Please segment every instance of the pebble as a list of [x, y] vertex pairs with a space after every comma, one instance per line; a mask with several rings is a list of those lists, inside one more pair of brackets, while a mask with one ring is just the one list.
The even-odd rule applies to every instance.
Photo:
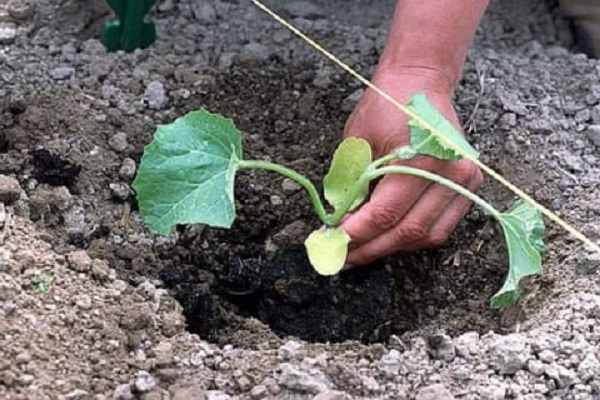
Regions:
[[21, 188], [19, 183], [16, 179], [6, 175], [0, 175], [0, 202], [4, 203], [7, 205], [9, 205], [18, 200], [19, 200], [21, 192]]
[[382, 374], [387, 378], [392, 379], [398, 375], [400, 369], [401, 363], [401, 355], [399, 351], [394, 348], [387, 353], [382, 356], [379, 362], [379, 369]]
[[420, 389], [416, 397], [416, 400], [454, 400], [455, 398], [448, 390], [444, 385], [440, 384], [434, 384]]
[[192, 0], [191, 5], [193, 14], [195, 19], [201, 23], [208, 24], [213, 23], [217, 21], [217, 13], [210, 1], [204, 0]]
[[591, 141], [596, 147], [600, 148], [600, 125], [590, 125], [587, 131], [587, 135]]
[[108, 143], [111, 149], [112, 149], [117, 152], [123, 152], [127, 150], [128, 146], [128, 138], [126, 133], [124, 132], [119, 132], [109, 138]]
[[585, 382], [592, 380], [596, 377], [600, 377], [600, 363], [596, 355], [592, 353], [588, 353], [585, 357], [580, 363], [577, 370], [578, 375], [581, 380]]
[[79, 295], [76, 299], [76, 304], [79, 309], [84, 310], [90, 310], [92, 307], [92, 301], [89, 295], [85, 294], [81, 294], [83, 295]]
[[129, 186], [130, 185], [128, 185], [124, 183], [110, 183], [109, 186], [111, 193], [114, 198], [119, 200], [124, 201], [128, 200], [132, 195], [133, 193]]
[[13, 18], [21, 21], [26, 20], [32, 17], [34, 13], [35, 9], [33, 1], [29, 0], [10, 0], [8, 3], [7, 8], [9, 15]]
[[147, 86], [143, 96], [143, 100], [148, 104], [148, 108], [155, 110], [161, 110], [166, 106], [168, 102], [168, 98], [165, 87], [162, 82], [156, 81], [151, 81]]
[[309, 373], [301, 370], [289, 363], [284, 363], [279, 366], [281, 373], [278, 382], [281, 387], [291, 390], [305, 393], [316, 394], [320, 393], [328, 389], [331, 384], [320, 371], [310, 375]]
[[132, 392], [132, 389], [130, 384], [122, 384], [118, 386], [114, 389], [113, 395], [113, 399], [116, 400], [133, 400], [134, 396]]
[[136, 164], [134, 160], [130, 158], [125, 158], [119, 170], [119, 177], [124, 180], [128, 181], [134, 178], [136, 171]]
[[51, 78], [58, 81], [62, 80], [66, 80], [70, 78], [74, 75], [75, 71], [74, 67], [62, 66], [50, 70], [49, 74]]
[[448, 335], [437, 335], [431, 336], [428, 340], [428, 350], [430, 355], [435, 359], [444, 360], [442, 361], [451, 362], [456, 356], [456, 349], [452, 340]]
[[458, 337], [455, 342], [456, 354], [460, 357], [465, 359], [469, 359], [478, 353], [478, 348], [479, 344], [480, 336], [478, 332], [467, 332]]
[[327, 15], [325, 11], [318, 6], [312, 2], [304, 0], [298, 0], [296, 1], [288, 1], [282, 2], [281, 7], [284, 10], [293, 18], [301, 18], [311, 20], [313, 20], [325, 17]]
[[273, 206], [278, 206], [283, 204], [284, 202], [284, 200], [280, 197], [282, 196], [275, 195], [271, 195], [270, 197], [270, 201]]
[[279, 347], [278, 352], [278, 358], [281, 360], [286, 361], [291, 359], [295, 357], [302, 348], [304, 347], [302, 343], [293, 340], [289, 340], [281, 346]]
[[489, 365], [499, 373], [502, 374], [514, 374], [525, 366], [527, 362], [529, 353], [525, 340], [520, 334], [511, 334], [506, 336], [501, 336], [490, 345], [490, 356]]
[[138, 392], [145, 393], [151, 391], [156, 386], [156, 382], [153, 376], [148, 373], [149, 372], [143, 371], [139, 371], [136, 375], [134, 384], [135, 388]]
[[89, 256], [86, 251], [82, 250], [77, 250], [67, 254], [67, 259], [69, 267], [74, 270], [80, 272], [85, 272], [89, 271], [92, 265], [92, 260]]
[[19, 35], [19, 31], [16, 25], [12, 23], [8, 22], [0, 22], [0, 45], [9, 45], [13, 43]]
[[292, 180], [288, 178], [285, 178], [282, 183], [282, 188], [285, 192], [292, 193], [296, 192], [302, 189], [302, 188], [299, 184]]
[[251, 398], [255, 400], [259, 400], [267, 398], [269, 396], [269, 392], [266, 386], [262, 385], [257, 385], [250, 390], [250, 394]]

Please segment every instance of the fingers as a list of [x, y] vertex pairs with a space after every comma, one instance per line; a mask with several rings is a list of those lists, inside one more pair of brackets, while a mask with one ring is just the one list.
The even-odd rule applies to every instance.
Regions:
[[[393, 226], [369, 241], [360, 244], [350, 252], [347, 262], [352, 265], [365, 264], [379, 258], [396, 252], [409, 251], [440, 245], [445, 242], [458, 222], [464, 217], [469, 207], [469, 202], [454, 192], [438, 184], [429, 186], [426, 190], [407, 212]], [[473, 191], [478, 189], [482, 179], [481, 172], [469, 162], [464, 160], [452, 163], [448, 163], [443, 175], [463, 186]]]

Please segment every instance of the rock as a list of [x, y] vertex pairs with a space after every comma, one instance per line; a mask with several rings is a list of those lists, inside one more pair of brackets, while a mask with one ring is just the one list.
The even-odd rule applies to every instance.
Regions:
[[158, 110], [162, 109], [168, 104], [168, 98], [165, 87], [161, 82], [157, 81], [151, 81], [147, 86], [143, 96], [143, 101], [145, 101], [149, 109]]
[[256, 42], [252, 42], [243, 46], [236, 58], [234, 59], [241, 65], [247, 66], [252, 65], [256, 65], [266, 61], [270, 58], [271, 54], [270, 48], [260, 43]]
[[41, 214], [45, 214], [49, 207], [62, 211], [66, 211], [71, 205], [72, 196], [68, 188], [64, 186], [55, 187], [53, 186], [40, 185], [32, 194], [30, 198], [30, 207], [34, 210]]
[[127, 150], [128, 146], [128, 138], [126, 133], [124, 132], [119, 132], [109, 138], [108, 143], [111, 149], [112, 149], [117, 152], [123, 152]]
[[454, 400], [455, 398], [448, 390], [444, 385], [440, 384], [434, 384], [420, 389], [416, 397], [416, 400]]
[[9, 0], [7, 7], [8, 14], [14, 19], [23, 21], [29, 19], [33, 16], [35, 9], [33, 1], [29, 0]]
[[283, 204], [284, 202], [284, 201], [280, 196], [276, 195], [271, 195], [270, 197], [270, 201], [273, 206], [278, 206]]
[[288, 363], [284, 363], [279, 366], [281, 373], [278, 382], [280, 386], [289, 390], [305, 393], [316, 394], [326, 391], [331, 385], [331, 384], [320, 371], [315, 371], [313, 375], [300, 370], [296, 367]]
[[130, 158], [125, 158], [120, 168], [119, 173], [119, 177], [124, 180], [128, 181], [134, 178], [136, 171], [136, 164], [134, 160]]
[[126, 201], [127, 200], [132, 196], [133, 192], [127, 184], [123, 183], [110, 183], [109, 186], [111, 193], [114, 198], [122, 201]]
[[455, 358], [456, 354], [456, 349], [452, 340], [449, 336], [445, 335], [435, 335], [428, 338], [428, 351], [431, 356], [435, 359], [451, 362]]
[[553, 363], [556, 359], [556, 354], [552, 351], [548, 349], [545, 349], [538, 353], [538, 358], [543, 362], [549, 364]]
[[312, 2], [303, 0], [297, 0], [295, 1], [288, 1], [282, 2], [281, 8], [286, 12], [293, 18], [302, 18], [312, 20], [322, 18], [327, 15], [325, 11]]
[[250, 390], [250, 395], [253, 400], [261, 400], [266, 398], [269, 396], [269, 392], [266, 386], [264, 385], [257, 385]]
[[105, 260], [95, 259], [92, 262], [91, 271], [94, 278], [100, 282], [105, 282], [109, 281], [111, 277], [109, 264]]
[[282, 183], [282, 190], [288, 193], [293, 193], [298, 191], [302, 189], [302, 188], [299, 184], [292, 180], [288, 178], [285, 178]]
[[298, 354], [299, 350], [303, 348], [303, 344], [293, 340], [289, 340], [278, 349], [278, 355], [279, 359], [285, 361], [289, 360], [293, 358]]
[[578, 367], [577, 372], [579, 377], [582, 381], [587, 382], [597, 377], [600, 377], [600, 363], [597, 358], [595, 354], [589, 352], [585, 357], [580, 363]]
[[87, 391], [80, 389], [76, 389], [66, 394], [64, 397], [67, 400], [85, 400], [89, 398], [89, 394]]
[[0, 22], [0, 45], [9, 45], [13, 43], [19, 35], [19, 31], [16, 25], [12, 23], [8, 22]]
[[559, 388], [563, 388], [572, 386], [573, 384], [577, 383], [578, 379], [576, 373], [572, 371], [561, 365], [553, 364], [546, 366], [545, 371], [545, 375], [550, 378], [554, 380], [557, 384]]
[[77, 296], [75, 303], [79, 309], [84, 310], [90, 310], [92, 307], [92, 301], [89, 295], [85, 294], [84, 294]]
[[347, 394], [343, 392], [339, 391], [328, 390], [328, 391], [323, 392], [315, 396], [312, 400], [351, 400], [351, 397]]
[[230, 395], [222, 391], [216, 390], [209, 390], [211, 391], [206, 391], [206, 399], [209, 400], [228, 400], [232, 399]]
[[209, 24], [213, 23], [217, 21], [217, 13], [215, 9], [212, 4], [212, 0], [192, 0], [191, 5], [193, 14], [195, 19], [200, 22], [205, 24]]
[[479, 333], [475, 332], [467, 332], [460, 336], [456, 339], [455, 344], [456, 354], [460, 357], [465, 359], [469, 359], [478, 353], [479, 339], [480, 338]]
[[343, 112], [347, 112], [348, 113], [352, 112], [362, 97], [364, 93], [364, 89], [358, 89], [348, 96], [342, 101], [341, 107], [340, 107]]
[[590, 125], [587, 131], [587, 135], [592, 142], [595, 146], [600, 148], [600, 125]]
[[76, 271], [81, 272], [85, 272], [89, 271], [92, 265], [92, 260], [89, 256], [86, 251], [82, 250], [78, 250], [67, 254], [67, 260], [70, 268]]
[[7, 205], [9, 205], [20, 199], [21, 189], [19, 182], [15, 179], [6, 175], [0, 175], [0, 202], [4, 203]]
[[543, 363], [541, 361], [534, 359], [532, 359], [528, 361], [527, 366], [527, 370], [532, 374], [536, 376], [541, 376], [544, 372], [545, 367]]
[[132, 392], [131, 385], [127, 384], [122, 384], [118, 386], [114, 389], [113, 395], [113, 399], [116, 400], [133, 400], [134, 396]]
[[207, 396], [204, 388], [200, 385], [193, 385], [188, 387], [178, 388], [173, 389], [173, 395], [172, 400], [207, 400]]
[[401, 355], [399, 351], [394, 348], [387, 353], [382, 356], [379, 362], [379, 369], [382, 374], [389, 379], [392, 379], [398, 375], [400, 369], [401, 363]]
[[51, 78], [58, 81], [62, 80], [66, 80], [70, 78], [74, 75], [75, 71], [76, 70], [72, 67], [66, 66], [61, 66], [50, 70], [49, 74]]
[[145, 393], [151, 391], [156, 386], [156, 382], [153, 376], [145, 371], [141, 371], [136, 374], [134, 385], [136, 390], [141, 393]]
[[511, 334], [506, 336], [502, 336], [495, 340], [490, 346], [490, 356], [489, 365], [500, 374], [514, 374], [525, 366], [530, 352], [524, 338], [518, 334]]

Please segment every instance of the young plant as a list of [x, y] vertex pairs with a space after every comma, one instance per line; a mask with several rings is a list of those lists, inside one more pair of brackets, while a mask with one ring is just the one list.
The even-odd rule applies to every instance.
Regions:
[[383, 157], [373, 160], [370, 145], [362, 139], [350, 138], [343, 141], [335, 152], [331, 166], [324, 180], [324, 196], [334, 212], [328, 213], [314, 184], [307, 178], [284, 166], [260, 160], [244, 160], [242, 152], [242, 136], [232, 121], [204, 110], [194, 111], [168, 125], [160, 125], [153, 140], [146, 148], [133, 186], [137, 194], [140, 212], [150, 229], [157, 234], [169, 234], [177, 224], [203, 223], [215, 227], [230, 228], [235, 218], [234, 185], [236, 172], [242, 169], [258, 168], [275, 172], [295, 181], [305, 189], [318, 216], [326, 227], [315, 231], [306, 239], [305, 244], [310, 262], [320, 275], [335, 275], [343, 268], [351, 239], [338, 225], [346, 214], [360, 206], [367, 199], [370, 181], [388, 174], [414, 175], [444, 185], [469, 199], [498, 221], [503, 230], [509, 253], [509, 270], [504, 286], [491, 298], [491, 307], [500, 308], [517, 300], [519, 281], [524, 277], [541, 273], [542, 265], [544, 223], [540, 213], [526, 202], [520, 200], [508, 211], [503, 213], [467, 189], [434, 173], [406, 166], [388, 165], [395, 160], [406, 160], [421, 154], [447, 160], [457, 160], [462, 157], [433, 134], [432, 129], [475, 159], [480, 155], [463, 137], [430, 103], [422, 93], [413, 96], [407, 107], [422, 120], [429, 122], [425, 128], [416, 120], [410, 119], [410, 145], [402, 147]]

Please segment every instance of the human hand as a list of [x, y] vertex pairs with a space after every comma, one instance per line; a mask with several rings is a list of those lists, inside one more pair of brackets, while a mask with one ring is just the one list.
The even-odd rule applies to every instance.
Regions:
[[[349, 266], [365, 264], [392, 253], [411, 251], [438, 246], [444, 243], [470, 208], [470, 202], [452, 190], [418, 177], [403, 175], [390, 175], [383, 178], [376, 186], [369, 201], [343, 222], [341, 227], [352, 237], [351, 248], [347, 261]], [[408, 117], [373, 91], [367, 90], [346, 123], [344, 137], [360, 137], [368, 141], [373, 149], [374, 157], [380, 157], [401, 146], [409, 144]], [[401, 70], [379, 70], [373, 79], [375, 84], [404, 105], [414, 93], [424, 92], [432, 104], [451, 122], [460, 130], [460, 125], [451, 102], [452, 83], [442, 72], [425, 68], [408, 68]], [[477, 166], [466, 160], [452, 161], [440, 160], [427, 156], [418, 156], [411, 160], [393, 162], [399, 165], [406, 165], [435, 173], [453, 181], [473, 191], [478, 191], [483, 177]]]

